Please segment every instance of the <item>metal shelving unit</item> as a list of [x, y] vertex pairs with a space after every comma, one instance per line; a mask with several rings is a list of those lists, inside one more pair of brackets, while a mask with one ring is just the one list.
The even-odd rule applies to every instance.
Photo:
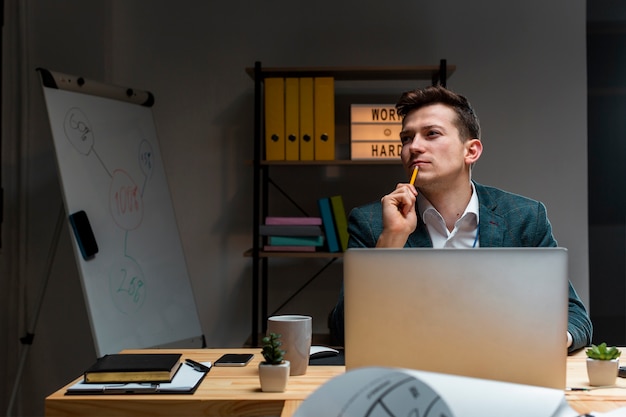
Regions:
[[268, 190], [270, 185], [274, 185], [269, 176], [270, 167], [287, 165], [302, 166], [321, 165], [325, 166], [336, 165], [347, 166], [397, 164], [397, 161], [360, 161], [344, 160], [322, 161], [267, 161], [263, 159], [264, 152], [263, 107], [263, 87], [265, 79], [271, 77], [332, 77], [337, 81], [364, 81], [429, 80], [434, 84], [446, 85], [447, 79], [456, 71], [456, 66], [447, 64], [446, 59], [441, 59], [439, 65], [423, 66], [346, 67], [262, 67], [261, 62], [256, 62], [254, 66], [244, 69], [254, 82], [254, 121], [253, 198], [253, 217], [252, 248], [243, 254], [252, 258], [252, 304], [251, 345], [257, 347], [259, 331], [265, 332], [265, 320], [268, 314], [268, 259], [281, 257], [302, 258], [329, 258], [328, 262], [294, 294], [282, 304], [283, 306], [303, 289], [332, 263], [344, 255], [340, 253], [315, 252], [311, 253], [282, 253], [261, 251], [262, 243], [259, 228], [262, 221], [268, 214]]

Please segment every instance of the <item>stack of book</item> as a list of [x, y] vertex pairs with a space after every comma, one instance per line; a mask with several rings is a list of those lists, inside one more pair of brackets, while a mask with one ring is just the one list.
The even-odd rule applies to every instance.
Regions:
[[260, 235], [266, 237], [267, 244], [263, 246], [265, 251], [290, 252], [314, 252], [318, 248], [324, 246], [324, 233], [322, 229], [322, 219], [319, 217], [267, 217], [264, 224], [259, 226], [259, 231]]

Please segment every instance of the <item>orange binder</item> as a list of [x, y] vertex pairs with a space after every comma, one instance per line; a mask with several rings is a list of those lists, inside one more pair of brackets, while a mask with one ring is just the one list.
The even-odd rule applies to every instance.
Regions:
[[314, 102], [313, 83], [313, 78], [309, 77], [304, 77], [299, 79], [300, 83], [299, 108], [300, 118], [300, 133], [299, 137], [300, 141], [300, 160], [314, 160], [314, 110], [313, 106]]
[[266, 78], [264, 82], [265, 86], [264, 96], [265, 122], [265, 160], [285, 160], [285, 90], [283, 78]]
[[285, 160], [299, 160], [300, 156], [299, 153], [299, 78], [286, 78], [285, 81]]
[[334, 99], [334, 79], [331, 77], [316, 77], [314, 80], [314, 127], [315, 131], [314, 150], [315, 160], [335, 160], [335, 122]]

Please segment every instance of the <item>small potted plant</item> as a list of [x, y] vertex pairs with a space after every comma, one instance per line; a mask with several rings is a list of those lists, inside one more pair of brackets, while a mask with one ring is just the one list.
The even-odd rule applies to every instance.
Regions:
[[604, 342], [598, 345], [593, 345], [586, 350], [587, 360], [587, 371], [590, 385], [595, 386], [605, 386], [614, 385], [618, 374], [619, 364], [619, 358], [622, 352], [615, 347], [607, 347], [607, 344]]
[[267, 392], [284, 392], [289, 377], [290, 369], [290, 362], [283, 359], [285, 351], [281, 349], [282, 342], [280, 341], [281, 334], [271, 333], [267, 336], [263, 337], [262, 342], [262, 353], [264, 360], [259, 365], [259, 377], [262, 391]]

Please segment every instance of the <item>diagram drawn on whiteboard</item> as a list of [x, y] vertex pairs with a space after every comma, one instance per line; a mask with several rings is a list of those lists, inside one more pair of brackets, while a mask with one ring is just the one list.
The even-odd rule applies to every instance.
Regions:
[[124, 252], [119, 264], [112, 265], [109, 277], [109, 286], [112, 299], [117, 307], [124, 313], [130, 313], [141, 308], [145, 300], [148, 289], [148, 285], [141, 267], [129, 252], [126, 242], [129, 233], [140, 226], [144, 212], [143, 193], [150, 177], [153, 164], [152, 159], [152, 150], [149, 142], [140, 138], [130, 138], [130, 140], [138, 142], [137, 151], [137, 163], [144, 177], [141, 181], [142, 187], [137, 186], [137, 181], [123, 168], [115, 168], [111, 170], [98, 154], [96, 136], [87, 116], [80, 108], [74, 107], [66, 113], [64, 127], [65, 136], [78, 153], [87, 157], [92, 156], [98, 159], [102, 166], [105, 173], [111, 177], [110, 186], [108, 195], [109, 205], [109, 212], [116, 226], [125, 231], [125, 240], [122, 245]]

